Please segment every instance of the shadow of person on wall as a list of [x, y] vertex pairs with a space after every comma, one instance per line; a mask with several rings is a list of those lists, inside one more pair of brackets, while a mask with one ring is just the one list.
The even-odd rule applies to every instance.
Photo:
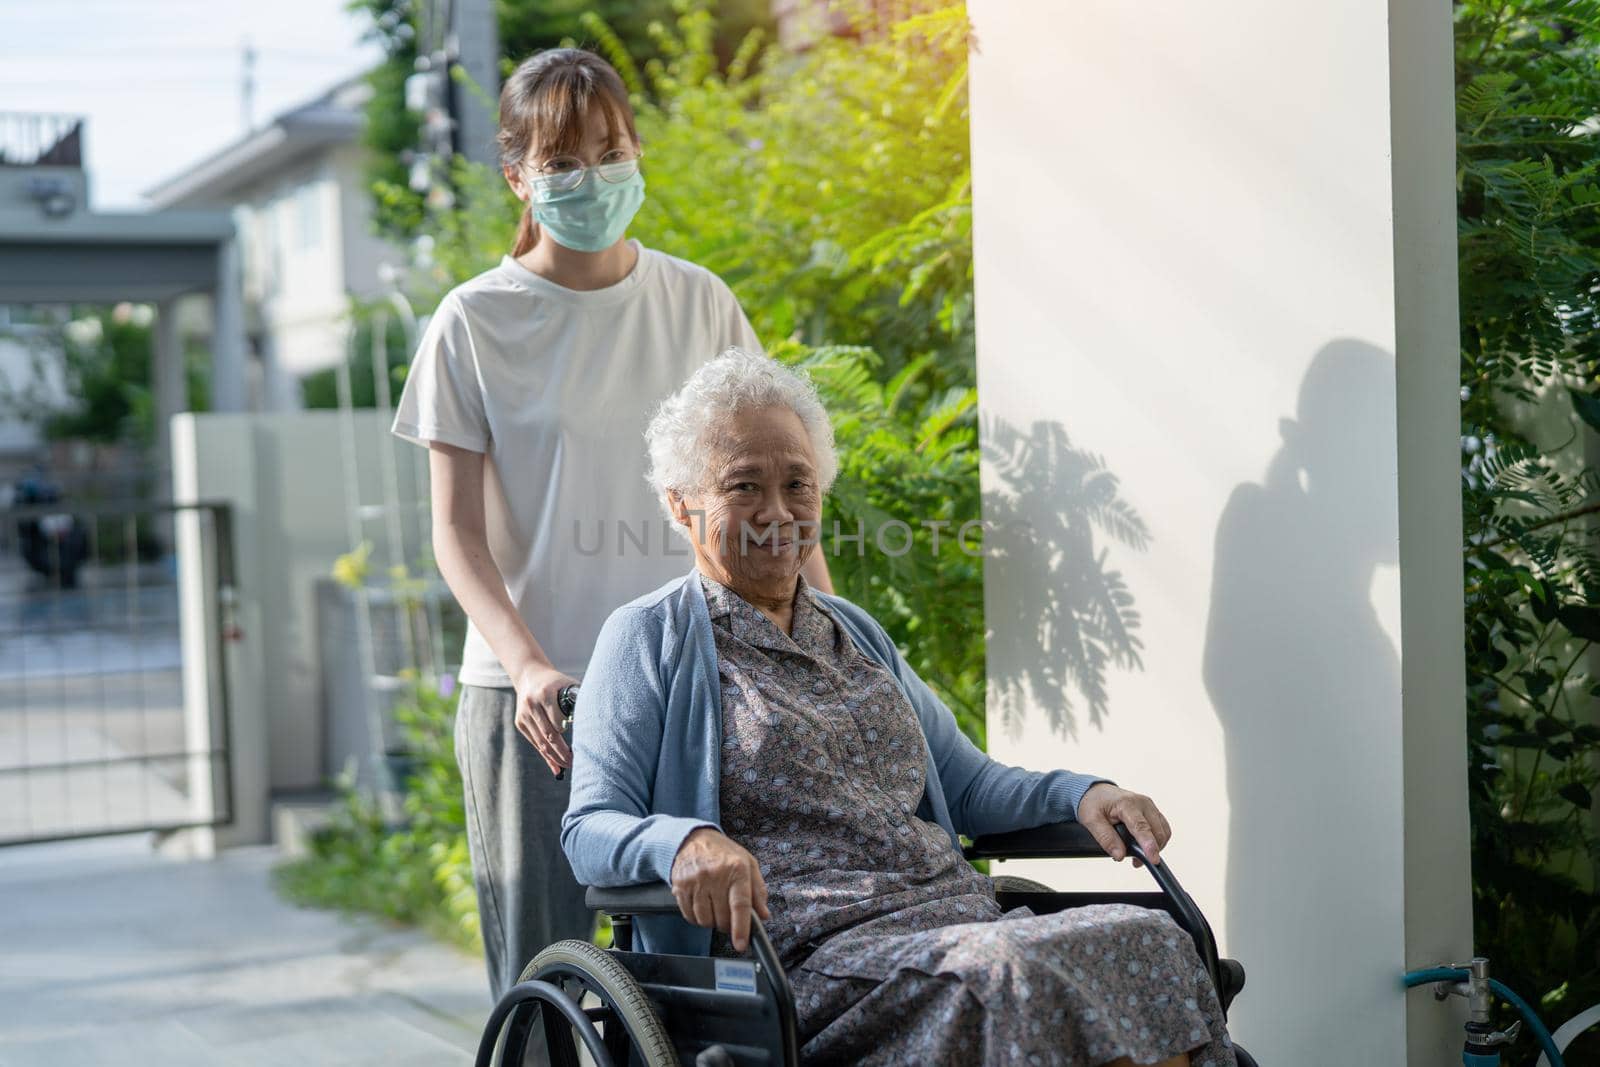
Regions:
[[[1341, 339], [1320, 349], [1301, 383], [1296, 416], [1281, 421], [1282, 443], [1260, 484], [1244, 483], [1233, 490], [1218, 525], [1204, 657], [1204, 683], [1225, 736], [1230, 814], [1226, 900], [1228, 955], [1239, 957], [1251, 974], [1248, 1010], [1253, 1019], [1272, 1020], [1281, 1004], [1314, 995], [1316, 967], [1361, 950], [1353, 922], [1400, 908], [1392, 887], [1368, 877], [1373, 850], [1399, 850], [1400, 825], [1387, 826], [1385, 835], [1367, 835], [1389, 809], [1374, 792], [1399, 781], [1382, 764], [1398, 764], [1399, 660], [1370, 598], [1376, 568], [1397, 562], [1394, 452], [1394, 357], [1365, 343]], [[1262, 972], [1256, 960], [1303, 959], [1300, 974]]]
[[1122, 574], [1109, 566], [1108, 540], [1141, 551], [1149, 545], [1149, 532], [1134, 508], [1119, 496], [1119, 482], [1098, 456], [1073, 446], [1061, 424], [1039, 420], [1025, 433], [999, 419], [985, 417], [981, 434], [983, 459], [994, 476], [983, 497], [985, 525], [985, 617], [990, 634], [1036, 635], [1035, 641], [988, 641], [987, 673], [1000, 695], [1007, 727], [1016, 728], [1016, 712], [1028, 705], [1044, 710], [1052, 733], [1075, 737], [1074, 690], [1086, 705], [1090, 723], [1099, 727], [1107, 713], [1106, 676], [1109, 668], [1141, 669], [1138, 611]]

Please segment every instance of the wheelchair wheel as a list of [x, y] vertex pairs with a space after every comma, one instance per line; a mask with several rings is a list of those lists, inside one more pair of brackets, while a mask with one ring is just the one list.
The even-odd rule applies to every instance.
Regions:
[[992, 876], [996, 893], [1009, 892], [1028, 892], [1051, 893], [1055, 892], [1054, 888], [1037, 881], [1018, 876], [1002, 875]]
[[[611, 953], [586, 941], [566, 940], [551, 945], [535, 956], [522, 973], [521, 981], [539, 979], [569, 989], [569, 982], [582, 988], [577, 997], [590, 992], [601, 1000], [614, 1023], [621, 1026], [637, 1054], [632, 1062], [648, 1067], [678, 1067], [679, 1061], [667, 1031], [637, 980]], [[624, 1048], [618, 1034], [609, 1031], [612, 1023], [608, 1021], [605, 1042], [615, 1057]], [[624, 1056], [617, 1063], [628, 1062]]]

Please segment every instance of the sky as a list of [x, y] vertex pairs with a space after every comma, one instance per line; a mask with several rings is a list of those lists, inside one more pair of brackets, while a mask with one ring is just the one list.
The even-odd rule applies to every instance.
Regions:
[[366, 22], [344, 10], [346, 0], [0, 0], [0, 112], [59, 113], [85, 117], [85, 148], [92, 206], [99, 211], [146, 210], [143, 193], [243, 135], [243, 47], [247, 40], [257, 49], [253, 114], [258, 125], [349, 76], [364, 71], [382, 59], [377, 45], [360, 41]]

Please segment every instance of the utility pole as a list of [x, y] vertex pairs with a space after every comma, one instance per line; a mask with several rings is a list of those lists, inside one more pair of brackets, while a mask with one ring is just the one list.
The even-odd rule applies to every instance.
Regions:
[[473, 162], [494, 166], [498, 163], [495, 144], [498, 98], [500, 86], [498, 77], [499, 43], [493, 0], [451, 0], [451, 40], [457, 65], [464, 76], [451, 79], [452, 112], [457, 121], [455, 146], [457, 151]]
[[242, 44], [242, 63], [241, 104], [244, 132], [248, 134], [254, 130], [254, 101], [256, 85], [255, 76], [255, 67], [257, 59], [257, 51], [249, 38], [245, 38]]
[[419, 45], [414, 72], [405, 81], [406, 109], [420, 115], [419, 148], [411, 154], [408, 184], [413, 191], [426, 194], [429, 208], [439, 209], [449, 207], [450, 197], [447, 177], [449, 160], [453, 150], [453, 121], [449, 113], [448, 56], [441, 42], [437, 47], [426, 47], [427, 38], [419, 32]]
[[498, 32], [491, 0], [423, 0], [417, 14], [418, 51], [414, 73], [405, 80], [406, 107], [422, 116], [419, 150], [412, 157], [409, 184], [414, 191], [427, 193], [429, 208], [446, 209], [452, 203], [447, 178], [450, 158], [457, 153], [474, 162], [492, 166], [497, 164], [494, 139], [498, 93]]

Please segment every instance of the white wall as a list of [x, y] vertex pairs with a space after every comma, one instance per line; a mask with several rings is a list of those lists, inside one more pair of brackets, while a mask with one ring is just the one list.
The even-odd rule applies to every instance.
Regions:
[[247, 220], [241, 227], [251, 247], [247, 289], [253, 296], [262, 329], [271, 337], [273, 350], [282, 370], [296, 377], [336, 364], [343, 354], [343, 334], [347, 309], [343, 256], [340, 182], [329, 159], [319, 158], [310, 163], [287, 170], [251, 190], [235, 214]]
[[344, 145], [329, 155], [329, 173], [337, 189], [339, 232], [343, 265], [343, 281], [348, 291], [360, 299], [369, 300], [381, 298], [388, 291], [380, 276], [385, 265], [404, 266], [407, 260], [405, 251], [373, 233], [373, 197], [367, 180], [366, 161], [369, 150], [359, 145]]
[[[1265, 1063], [1448, 1061], [1455, 1010], [1398, 988], [1404, 968], [1470, 954], [1456, 463], [1450, 15], [1447, 4], [1391, 12], [1382, 0], [1326, 5], [971, 1], [976, 43], [971, 80], [979, 378], [986, 519], [1022, 519], [1049, 540], [986, 562], [991, 750], [1010, 762], [1096, 771], [1156, 797], [1177, 827], [1169, 858], [1250, 978], [1232, 1018], [1236, 1036]], [[1125, 595], [1138, 628], [1102, 645], [1139, 658], [1105, 665], [1100, 695], [1070, 672], [1076, 640], [1103, 629], [1096, 605]], [[1033, 867], [1028, 873], [1082, 882], [1097, 872]], [[1144, 529], [1103, 507], [1112, 488]], [[1390, 53], [1407, 58], [1391, 86]]]
[[[178, 501], [224, 501], [233, 506], [240, 640], [230, 647], [230, 683], [237, 824], [218, 836], [221, 844], [266, 840], [268, 792], [319, 787], [323, 782], [323, 730], [313, 582], [330, 574], [336, 558], [353, 547], [348, 508], [353, 493], [346, 475], [344, 437], [337, 412], [319, 411], [271, 415], [182, 414], [173, 419], [174, 487]], [[200, 559], [180, 541], [180, 585], [184, 614], [186, 700], [193, 731], [205, 731], [204, 702], [215, 689], [205, 675], [207, 659], [201, 644], [212, 622], [202, 615]], [[415, 500], [412, 462], [425, 461], [424, 451], [390, 436], [385, 421], [364, 411], [355, 420], [355, 454], [361, 503], [381, 503], [380, 449], [395, 449], [403, 492]], [[379, 517], [364, 522], [363, 533], [377, 545], [374, 568], [383, 569], [384, 528]], [[207, 738], [191, 736], [190, 747], [208, 748]], [[408, 546], [415, 546], [415, 527], [409, 523]]]

